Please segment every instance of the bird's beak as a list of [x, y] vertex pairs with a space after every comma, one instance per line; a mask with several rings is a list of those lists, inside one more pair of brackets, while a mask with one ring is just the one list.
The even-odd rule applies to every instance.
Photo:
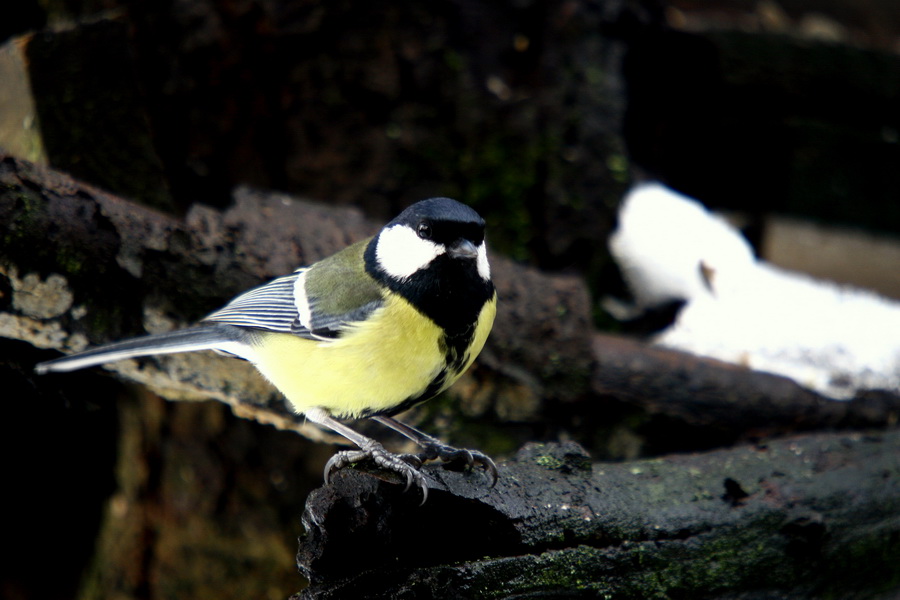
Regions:
[[464, 239], [459, 239], [448, 248], [448, 253], [452, 258], [463, 259], [475, 259], [478, 252], [476, 246], [468, 240]]

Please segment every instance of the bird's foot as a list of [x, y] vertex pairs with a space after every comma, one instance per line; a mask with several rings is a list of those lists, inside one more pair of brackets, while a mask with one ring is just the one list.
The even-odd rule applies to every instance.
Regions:
[[333, 472], [355, 463], [366, 460], [370, 460], [383, 469], [397, 473], [406, 478], [405, 492], [415, 483], [422, 491], [422, 505], [426, 501], [428, 494], [427, 480], [419, 470], [423, 461], [414, 455], [399, 455], [389, 452], [379, 443], [373, 440], [366, 440], [359, 450], [346, 450], [338, 452], [326, 463], [324, 476], [326, 485], [330, 482], [330, 478]]
[[422, 452], [414, 456], [419, 459], [420, 464], [428, 460], [438, 459], [445, 463], [460, 462], [471, 468], [477, 464], [491, 479], [491, 488], [495, 485], [498, 479], [498, 470], [493, 460], [485, 454], [477, 450], [459, 449], [434, 440], [424, 444]]

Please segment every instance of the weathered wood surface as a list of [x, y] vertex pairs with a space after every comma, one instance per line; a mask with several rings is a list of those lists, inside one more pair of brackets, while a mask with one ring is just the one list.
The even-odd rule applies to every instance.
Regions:
[[713, 359], [708, 359], [660, 347], [653, 347], [635, 340], [597, 333], [593, 338], [592, 351], [597, 367], [593, 372], [591, 390], [597, 394], [606, 394], [639, 407], [654, 415], [664, 415], [698, 428], [714, 429], [734, 439], [755, 438], [788, 432], [844, 428], [876, 427], [896, 424], [900, 418], [900, 390], [869, 390], [848, 401], [833, 401], [782, 376], [755, 371]]
[[[3, 237], [0, 253], [10, 294], [0, 321], [0, 334], [44, 347], [73, 352], [86, 346], [189, 322], [203, 316], [240, 291], [318, 260], [378, 230], [356, 210], [329, 207], [284, 196], [241, 189], [235, 193], [235, 205], [224, 213], [198, 205], [182, 220], [155, 212], [75, 181], [62, 174], [7, 156], [0, 159], [0, 233]], [[504, 375], [482, 385], [476, 377], [469, 382], [470, 395], [506, 396], [508, 404], [524, 401], [533, 405], [541, 395], [575, 398], [589, 384], [590, 354], [589, 302], [585, 286], [576, 277], [547, 275], [494, 256], [493, 268], [503, 308], [482, 363]], [[226, 402], [244, 415], [285, 427], [293, 427], [279, 400], [250, 370], [232, 360], [184, 355], [154, 361], [147, 369], [126, 361], [114, 367], [128, 377], [148, 384], [171, 399], [210, 397]]]
[[[35, 381], [30, 367], [55, 352], [193, 321], [246, 287], [316, 258], [375, 228], [357, 213], [318, 208], [278, 195], [232, 190], [236, 182], [281, 189], [382, 211], [412, 202], [423, 188], [464, 195], [494, 224], [491, 237], [546, 268], [602, 269], [604, 236], [631, 167], [640, 165], [704, 200], [751, 212], [773, 210], [897, 231], [897, 82], [896, 26], [884, 0], [834, 10], [807, 0], [738, 8], [638, 1], [425, 4], [289, 3], [144, 3], [98, 16], [96, 4], [22, 1], [4, 13], [3, 33], [35, 31], [64, 19], [66, 28], [38, 33], [29, 43], [31, 91], [45, 104], [42, 117], [7, 120], [42, 134], [53, 163], [137, 199], [170, 195], [182, 211], [197, 200], [231, 210], [192, 209], [184, 218], [164, 217], [6, 156], [0, 160], [0, 336], [0, 375], [4, 405], [2, 449], [11, 462], [16, 537], [4, 530], [15, 557], [5, 562], [7, 573], [31, 572], [32, 588], [2, 580], [4, 591], [39, 590], [34, 597], [74, 597], [49, 588], [60, 579], [88, 587], [81, 598], [280, 598], [297, 589], [291, 556], [305, 490], [321, 483], [321, 467], [333, 448], [236, 418], [215, 403], [162, 402], [146, 391], [112, 400], [124, 388], [97, 370]], [[863, 431], [878, 437], [897, 425], [897, 392], [876, 391], [846, 403], [830, 403], [788, 381], [592, 332], [585, 286], [574, 277], [552, 277], [494, 262], [496, 279], [503, 287], [502, 319], [478, 367], [446, 397], [424, 405], [420, 424], [450, 440], [508, 456], [527, 439], [576, 439], [598, 460], [713, 449], [807, 431], [807, 441]], [[868, 545], [828, 545], [828, 561], [784, 561], [808, 587], [761, 589], [754, 579], [728, 592], [712, 578], [682, 585], [671, 578], [675, 559], [658, 564], [613, 543], [584, 543], [591, 552], [610, 550], [601, 563], [560, 547], [525, 552], [526, 566], [505, 558], [481, 561], [497, 586], [470, 594], [498, 597], [509, 579], [522, 590], [524, 575], [562, 577], [566, 568], [606, 581], [617, 556], [634, 559], [647, 585], [632, 596], [707, 597], [897, 597], [895, 538], [873, 502], [830, 499], [826, 508], [844, 507], [863, 540], [868, 526], [884, 532], [881, 556]], [[198, 356], [117, 365], [120, 374], [146, 383], [172, 399], [217, 398], [245, 417], [293, 429], [298, 422], [246, 364]], [[459, 504], [435, 491], [431, 499], [452, 507], [427, 524], [470, 532], [452, 510]], [[795, 34], [824, 15], [836, 37], [823, 44]], [[713, 548], [703, 564], [713, 577], [735, 564]], [[64, 540], [66, 559], [48, 565], [46, 540]], [[557, 597], [597, 597], [572, 578]], [[831, 583], [856, 568], [862, 573], [852, 591]], [[599, 506], [627, 526], [631, 512], [612, 503]], [[747, 33], [745, 15], [721, 26], [743, 8], [766, 34]], [[445, 551], [419, 538], [414, 559]], [[852, 49], [862, 29], [879, 54]], [[735, 478], [728, 494], [735, 499], [754, 485]], [[640, 481], [635, 494], [657, 494], [657, 481]], [[396, 499], [415, 516], [418, 499], [408, 493]], [[134, 41], [136, 87], [124, 63]], [[637, 548], [678, 543], [638, 536]], [[322, 569], [312, 591], [324, 594], [329, 588]], [[777, 549], [784, 538], [745, 541]], [[896, 496], [891, 473], [878, 493]], [[847, 460], [875, 460], [849, 446]], [[430, 565], [432, 580], [453, 572]], [[48, 16], [16, 22], [26, 10]], [[546, 566], [556, 552], [570, 561]]]
[[[561, 432], [590, 442], [598, 423], [610, 422], [645, 438], [642, 452], [656, 454], [757, 440], [756, 445], [615, 464], [594, 463], [575, 445], [527, 448], [503, 467], [501, 482], [491, 491], [481, 476], [429, 468], [435, 482], [428, 504], [418, 508], [419, 496], [364, 472], [346, 471], [310, 497], [304, 521], [310, 532], [301, 549], [300, 564], [313, 581], [305, 596], [329, 598], [368, 588], [411, 598], [420, 592], [497, 597], [592, 597], [601, 592], [623, 597], [884, 597], [897, 592], [898, 523], [898, 396], [890, 391], [873, 392], [848, 403], [832, 403], [786, 380], [592, 331], [586, 287], [575, 277], [544, 274], [494, 257], [494, 270], [503, 309], [478, 368], [457, 387], [458, 418], [440, 412], [436, 422], [480, 446], [506, 434], [507, 444]], [[63, 351], [194, 320], [243, 289], [328, 254], [376, 230], [358, 211], [332, 208], [246, 189], [236, 192], [234, 208], [222, 212], [198, 206], [183, 218], [161, 215], [17, 158], [0, 156], [0, 335], [42, 348]], [[121, 363], [115, 370], [175, 400], [212, 398], [225, 402], [238, 415], [321, 439], [323, 434], [302, 424], [247, 365], [228, 359], [189, 355], [165, 360]], [[770, 438], [798, 431], [821, 432], [779, 441]], [[605, 456], [602, 442], [590, 453]]]
[[[155, 212], [78, 182], [57, 172], [8, 156], [0, 157], [0, 252], [8, 294], [0, 299], [0, 334], [45, 348], [68, 350], [186, 323], [203, 316], [238, 292], [323, 257], [378, 229], [354, 209], [328, 207], [277, 194], [238, 189], [233, 208], [222, 212], [198, 205], [182, 219]], [[610, 398], [653, 415], [662, 414], [694, 426], [714, 427], [731, 439], [795, 430], [839, 426], [880, 426], [897, 422], [900, 404], [896, 391], [875, 392], [849, 403], [833, 403], [784, 379], [591, 331], [590, 304], [585, 285], [575, 277], [541, 273], [495, 256], [492, 261], [502, 307], [487, 347], [473, 376], [466, 379], [460, 395], [464, 414], [494, 422], [541, 422], [548, 404], [560, 403], [564, 411], [596, 403], [598, 398]], [[114, 367], [125, 376], [149, 384], [169, 399], [214, 398], [231, 405], [240, 415], [292, 429], [299, 425], [275, 393], [245, 365], [216, 357], [183, 355], [141, 365], [127, 361]], [[303, 427], [303, 433], [318, 439], [317, 429]], [[578, 425], [565, 421], [559, 426], [571, 430]]]
[[576, 444], [528, 445], [503, 466], [495, 489], [488, 489], [480, 475], [430, 469], [437, 482], [425, 506], [418, 506], [419, 495], [361, 472], [343, 471], [333, 485], [312, 492], [303, 519], [308, 533], [302, 540], [297, 562], [312, 583], [299, 599], [361, 598], [809, 598], [820, 597], [863, 598], [896, 597], [900, 580], [900, 432], [878, 434], [821, 434], [692, 455], [677, 455], [618, 464], [593, 463]]

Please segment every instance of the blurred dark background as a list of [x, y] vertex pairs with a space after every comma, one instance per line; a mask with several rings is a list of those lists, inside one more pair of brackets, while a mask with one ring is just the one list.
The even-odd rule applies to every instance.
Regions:
[[[743, 213], [753, 240], [761, 247], [770, 214], [890, 235], [900, 234], [900, 9], [894, 0], [838, 1], [446, 0], [372, 3], [344, 0], [19, 0], [0, 8], [0, 146], [14, 154], [51, 165], [91, 184], [168, 212], [183, 214], [194, 202], [227, 207], [235, 185], [246, 184], [327, 202], [361, 206], [377, 221], [426, 196], [449, 195], [474, 206], [486, 217], [494, 250], [543, 269], [584, 274], [598, 298], [618, 285], [605, 245], [621, 195], [636, 177], [655, 177], [711, 206]], [[93, 374], [57, 389], [52, 381], [37, 390], [23, 366], [47, 357], [32, 349], [5, 349], [18, 360], [0, 364], [7, 398], [41, 394], [43, 405], [18, 406], [4, 418], [4, 453], [11, 465], [8, 526], [18, 556], [1, 569], [0, 594], [5, 598], [285, 597], [301, 586], [291, 562], [303, 499], [320, 474], [296, 483], [309, 455], [324, 460], [332, 449], [238, 420], [216, 403], [169, 403]], [[183, 488], [199, 479], [213, 499], [196, 499]], [[125, 439], [116, 432], [136, 421], [142, 437]], [[678, 450], [664, 439], [646, 452]], [[35, 523], [35, 506], [56, 517]], [[125, 468], [132, 459], [142, 466], [136, 475]], [[613, 326], [598, 310], [599, 326]], [[48, 544], [64, 548], [48, 556]]]
[[606, 254], [595, 241], [612, 227], [614, 206], [637, 169], [711, 205], [756, 213], [774, 211], [895, 232], [900, 231], [900, 142], [900, 59], [900, 8], [887, 0], [853, 4], [812, 2], [515, 1], [494, 3], [471, 0], [401, 1], [382, 6], [352, 1], [321, 2], [277, 0], [55, 1], [22, 0], [9, 7], [2, 37], [38, 32], [25, 48], [46, 158], [55, 166], [112, 191], [178, 212], [196, 202], [227, 206], [234, 185], [244, 183], [335, 203], [356, 204], [380, 219], [427, 195], [446, 194], [476, 206], [488, 218], [495, 248], [548, 269], [576, 268], [599, 274]]

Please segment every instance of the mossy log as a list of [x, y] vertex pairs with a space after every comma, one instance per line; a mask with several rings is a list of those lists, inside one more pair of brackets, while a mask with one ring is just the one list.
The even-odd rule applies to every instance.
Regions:
[[501, 478], [492, 490], [480, 475], [430, 468], [434, 488], [423, 506], [417, 493], [356, 470], [339, 473], [334, 484], [311, 493], [303, 519], [308, 533], [302, 539], [297, 563], [312, 583], [297, 599], [368, 598], [866, 598], [895, 597], [900, 583], [900, 431], [873, 435], [821, 434], [692, 455], [678, 455], [619, 464], [594, 463], [577, 444], [528, 445], [501, 467]]
[[[198, 205], [182, 218], [165, 215], [78, 182], [61, 173], [0, 154], [0, 287], [0, 335], [48, 348], [66, 351], [189, 322], [201, 317], [242, 290], [317, 260], [377, 230], [358, 210], [325, 206], [278, 194], [238, 189], [233, 207], [224, 212]], [[835, 427], [882, 426], [897, 422], [900, 400], [895, 390], [869, 394], [848, 403], [834, 403], [782, 378], [591, 331], [588, 289], [578, 277], [543, 273], [495, 256], [492, 260], [501, 308], [487, 347], [474, 371], [457, 389], [464, 416], [497, 425], [505, 422], [532, 425], [510, 443], [514, 449], [547, 422], [549, 413], [562, 431], [578, 430], [574, 416], [609, 410], [609, 402], [637, 409], [652, 418], [661, 415], [690, 429], [704, 428], [717, 430], [717, 443], [790, 431]], [[112, 367], [125, 377], [147, 384], [168, 399], [213, 398], [227, 403], [240, 416], [299, 431], [314, 439], [322, 439], [317, 429], [301, 424], [272, 389], [243, 364], [229, 359], [199, 355], [182, 355], [141, 363], [125, 361]]]
[[[673, 441], [648, 448], [655, 454], [695, 448], [698, 432], [719, 432], [703, 440], [709, 447], [756, 439], [757, 444], [690, 456], [677, 455], [620, 464], [593, 463], [577, 446], [529, 447], [503, 466], [498, 487], [489, 490], [483, 476], [428, 467], [434, 488], [423, 508], [419, 497], [377, 474], [348, 470], [310, 497], [299, 564], [314, 582], [305, 595], [325, 598], [365, 589], [410, 597], [423, 590], [473, 597], [594, 597], [602, 592], [617, 597], [886, 597], [898, 588], [898, 433], [889, 431], [900, 411], [897, 393], [885, 390], [842, 404], [827, 401], [785, 379], [593, 332], [586, 286], [576, 277], [546, 274], [494, 257], [493, 266], [502, 308], [489, 344], [475, 371], [457, 388], [459, 418], [437, 420], [489, 444], [505, 424], [524, 440], [563, 431], [587, 440], [581, 429], [620, 418], [622, 428], [635, 420], [612, 406], [642, 411], [647, 441], [668, 435]], [[61, 174], [9, 156], [0, 157], [0, 335], [42, 348], [64, 351], [194, 320], [246, 287], [318, 259], [377, 230], [357, 212], [244, 189], [236, 191], [234, 207], [224, 212], [197, 206], [182, 218], [163, 215], [110, 195]], [[320, 439], [323, 434], [299, 421], [249, 367], [237, 361], [198, 354], [144, 362], [123, 361], [114, 369], [174, 400], [210, 398], [226, 402], [237, 415]], [[838, 428], [872, 431], [816, 434], [779, 441], [757, 441], [798, 430], [817, 431]]]
[[[9, 293], [0, 298], [0, 335], [56, 350], [77, 351], [86, 346], [188, 323], [218, 307], [236, 293], [320, 259], [377, 231], [377, 226], [355, 209], [337, 208], [244, 188], [236, 191], [234, 207], [224, 212], [197, 205], [182, 219], [156, 212], [80, 183], [60, 173], [8, 156], [0, 158], [0, 282]], [[515, 404], [533, 407], [542, 396], [575, 398], [588, 387], [590, 372], [589, 298], [584, 284], [577, 277], [545, 274], [494, 256], [491, 263], [503, 308], [475, 378], [470, 378], [464, 395], [499, 398], [515, 413]], [[169, 399], [215, 398], [230, 405], [237, 414], [320, 438], [313, 427], [302, 425], [267, 384], [237, 361], [212, 356], [182, 355], [143, 362], [124, 361], [111, 367], [126, 377], [147, 384]]]

